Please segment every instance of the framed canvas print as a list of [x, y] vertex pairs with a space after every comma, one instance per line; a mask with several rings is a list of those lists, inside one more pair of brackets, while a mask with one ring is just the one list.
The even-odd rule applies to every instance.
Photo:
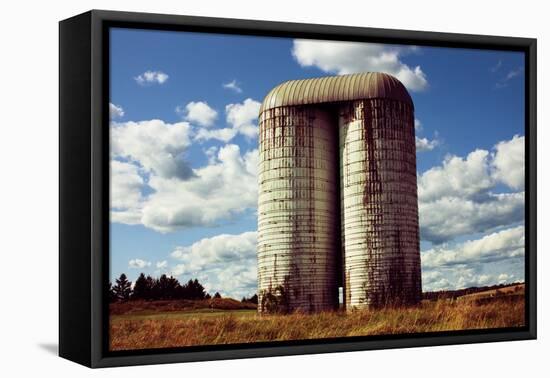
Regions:
[[532, 39], [101, 11], [92, 11], [60, 22], [60, 356], [93, 367], [191, 361], [528, 339], [536, 338], [536, 40]]

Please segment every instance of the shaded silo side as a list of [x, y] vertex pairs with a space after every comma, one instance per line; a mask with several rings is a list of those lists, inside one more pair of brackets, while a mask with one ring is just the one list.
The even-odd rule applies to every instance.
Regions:
[[[345, 284], [344, 299], [346, 309], [397, 304], [415, 304], [421, 300], [421, 283], [416, 166], [416, 155], [414, 125], [414, 110], [409, 95], [402, 98], [378, 98], [358, 100], [342, 104], [339, 111], [342, 238], [344, 277]], [[395, 85], [402, 86], [397, 79], [377, 84], [388, 86]]]
[[338, 304], [336, 277], [338, 273], [339, 231], [339, 210], [338, 181], [336, 116], [324, 110], [310, 106], [283, 106], [265, 110], [261, 113], [259, 123], [259, 151], [260, 157], [259, 178], [258, 225], [258, 291], [260, 312], [286, 312], [299, 311], [310, 312], [335, 309]]

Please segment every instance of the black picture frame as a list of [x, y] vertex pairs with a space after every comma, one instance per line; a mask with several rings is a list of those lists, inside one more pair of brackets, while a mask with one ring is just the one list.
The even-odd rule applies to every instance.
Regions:
[[[59, 22], [59, 188], [59, 355], [89, 367], [102, 367], [273, 356], [472, 343], [536, 339], [536, 61], [536, 39], [320, 25], [138, 13], [93, 10]], [[520, 328], [460, 331], [406, 335], [357, 337], [349, 338], [209, 346], [118, 352], [108, 352], [108, 307], [106, 300], [109, 265], [109, 107], [109, 44], [108, 31], [110, 27], [266, 36], [292, 37], [462, 48], [517, 51], [525, 53], [526, 196], [525, 217], [526, 236], [525, 257], [526, 303], [526, 326]]]

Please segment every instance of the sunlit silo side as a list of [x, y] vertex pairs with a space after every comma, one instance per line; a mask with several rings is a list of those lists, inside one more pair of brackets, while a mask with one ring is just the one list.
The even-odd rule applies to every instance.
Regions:
[[259, 177], [258, 234], [258, 288], [260, 312], [286, 312], [299, 311], [310, 312], [335, 309], [338, 304], [337, 289], [339, 235], [339, 216], [338, 175], [335, 115], [315, 107], [283, 107], [264, 110], [261, 114], [259, 125], [259, 152], [260, 156]]
[[341, 105], [339, 118], [340, 142], [340, 153], [342, 237], [345, 288], [344, 293], [345, 309], [393, 304], [415, 304], [421, 300], [421, 287], [415, 141], [414, 128], [414, 116], [412, 103], [407, 96], [402, 99], [382, 98], [359, 100]]

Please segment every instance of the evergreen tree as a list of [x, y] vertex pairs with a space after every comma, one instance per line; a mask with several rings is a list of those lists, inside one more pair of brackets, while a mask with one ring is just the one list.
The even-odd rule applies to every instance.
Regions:
[[145, 273], [141, 273], [137, 280], [135, 282], [132, 295], [132, 299], [139, 300], [145, 300], [151, 298], [151, 294], [152, 286], [150, 285], [152, 281], [148, 275], [147, 279], [144, 274]]
[[248, 301], [249, 302], [257, 305], [258, 303], [258, 298], [257, 294], [255, 294], [249, 298]]
[[157, 280], [156, 285], [156, 295], [155, 299], [166, 299], [166, 295], [168, 286], [168, 278], [166, 274], [162, 274], [160, 278]]
[[112, 304], [112, 302], [116, 302], [117, 299], [113, 289], [112, 283], [110, 281], [108, 284], [108, 290], [109, 300]]
[[198, 300], [205, 299], [206, 293], [204, 287], [199, 283], [197, 279], [193, 280], [190, 280], [183, 286], [182, 291], [182, 295], [184, 299]]
[[257, 294], [255, 294], [249, 298], [243, 297], [241, 301], [243, 303], [247, 303], [258, 304], [258, 298]]
[[175, 299], [182, 298], [182, 293], [181, 286], [178, 280], [172, 276], [168, 277], [164, 274], [157, 280], [156, 289], [156, 299]]
[[114, 287], [113, 288], [113, 292], [117, 300], [125, 301], [129, 299], [131, 295], [132, 291], [131, 286], [131, 282], [127, 280], [126, 274], [122, 273], [118, 279], [116, 279], [116, 283]]
[[149, 275], [146, 277], [147, 285], [148, 289], [149, 287], [149, 291], [146, 299], [152, 300], [150, 299], [155, 299], [155, 291], [154, 293], [155, 287], [155, 279]]
[[180, 298], [181, 288], [179, 281], [175, 278], [171, 276], [168, 278], [165, 296], [166, 299], [176, 299]]
[[[185, 285], [181, 285], [177, 278], [172, 276], [168, 277], [165, 273], [156, 279], [141, 273], [136, 280], [133, 288], [131, 283], [125, 274], [121, 274], [115, 282], [114, 287], [109, 281], [108, 286], [110, 302], [133, 300], [172, 300], [181, 299], [198, 300], [211, 299], [211, 295], [207, 293], [203, 285], [196, 279], [190, 279]], [[214, 298], [221, 298], [220, 293], [216, 292]], [[243, 300], [248, 300], [244, 297]]]
[[160, 297], [159, 283], [159, 279], [151, 278], [153, 277], [148, 276], [147, 279], [148, 283], [151, 288], [149, 298], [151, 300], [158, 300]]

